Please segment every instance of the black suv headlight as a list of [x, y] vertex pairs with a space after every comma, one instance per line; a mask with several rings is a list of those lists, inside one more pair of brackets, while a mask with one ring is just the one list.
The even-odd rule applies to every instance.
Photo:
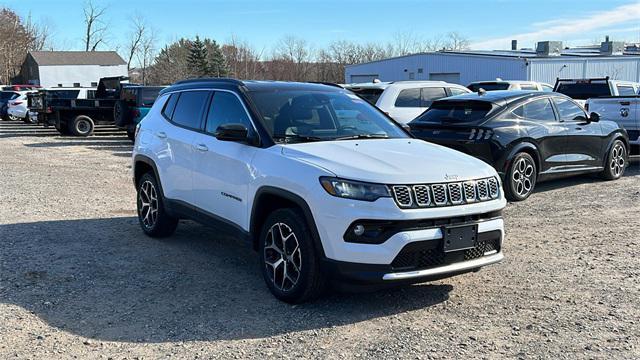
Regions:
[[387, 186], [382, 184], [369, 183], [342, 179], [329, 177], [321, 177], [320, 182], [323, 188], [330, 194], [337, 197], [366, 201], [374, 201], [382, 197], [392, 197]]

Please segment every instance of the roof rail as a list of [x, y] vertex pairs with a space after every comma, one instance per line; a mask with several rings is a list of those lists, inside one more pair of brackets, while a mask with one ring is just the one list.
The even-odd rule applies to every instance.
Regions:
[[174, 83], [172, 84], [175, 85], [180, 85], [193, 83], [210, 82], [220, 82], [232, 84], [241, 86], [245, 84], [241, 81], [236, 79], [230, 78], [221, 78], [209, 77], [206, 77], [202, 78], [197, 78], [181, 80]]

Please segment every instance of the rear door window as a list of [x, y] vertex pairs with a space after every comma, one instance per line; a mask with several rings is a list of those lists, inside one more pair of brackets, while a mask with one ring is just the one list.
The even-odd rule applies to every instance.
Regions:
[[421, 107], [428, 107], [436, 100], [443, 99], [441, 98], [448, 97], [446, 93], [445, 88], [433, 87], [421, 88]]
[[628, 85], [617, 85], [618, 94], [621, 96], [634, 96], [635, 94], [634, 88], [632, 86]]
[[207, 116], [206, 131], [211, 134], [214, 134], [219, 126], [225, 124], [241, 124], [251, 130], [252, 126], [247, 113], [237, 97], [232, 93], [221, 91], [216, 91], [211, 102]]
[[209, 91], [185, 91], [181, 93], [174, 110], [171, 120], [178, 125], [193, 129], [201, 129], [202, 113], [209, 97], [210, 93]]
[[395, 107], [420, 107], [421, 101], [421, 88], [414, 88], [412, 89], [407, 89], [401, 90], [395, 102]]
[[468, 92], [463, 90], [459, 88], [449, 88], [449, 91], [452, 97], [453, 96], [469, 93]]
[[530, 120], [539, 121], [552, 121], [556, 120], [554, 112], [550, 101], [547, 97], [543, 99], [540, 99], [531, 101], [527, 103], [516, 108], [513, 113], [519, 117]]
[[559, 114], [560, 121], [582, 121], [586, 120], [586, 115], [584, 111], [576, 104], [570, 100], [557, 97], [555, 97], [554, 101]]

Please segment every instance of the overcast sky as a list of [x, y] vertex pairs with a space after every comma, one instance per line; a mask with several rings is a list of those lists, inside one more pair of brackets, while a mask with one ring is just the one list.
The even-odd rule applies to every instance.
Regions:
[[[533, 47], [535, 42], [541, 40], [561, 40], [571, 46], [595, 43], [608, 34], [612, 39], [640, 42], [640, 1], [600, 0], [562, 1], [540, 0], [534, 1], [480, 0], [467, 1], [365, 0], [326, 0], [320, 1], [298, 0], [231, 0], [227, 1], [181, 0], [144, 0], [114, 1], [106, 0], [99, 3], [107, 5], [111, 36], [103, 49], [112, 49], [125, 42], [131, 18], [137, 14], [143, 16], [157, 31], [160, 44], [168, 43], [181, 37], [205, 36], [224, 42], [233, 34], [259, 49], [270, 47], [286, 34], [305, 38], [313, 47], [320, 48], [337, 39], [365, 42], [383, 43], [391, 39], [395, 33], [410, 32], [416, 36], [427, 39], [455, 30], [469, 39], [474, 49], [509, 49], [511, 39], [518, 39], [520, 47]], [[0, 4], [14, 9], [22, 16], [31, 15], [34, 20], [47, 22], [54, 32], [55, 47], [65, 50], [81, 50], [83, 27], [82, 0], [0, 0]]]

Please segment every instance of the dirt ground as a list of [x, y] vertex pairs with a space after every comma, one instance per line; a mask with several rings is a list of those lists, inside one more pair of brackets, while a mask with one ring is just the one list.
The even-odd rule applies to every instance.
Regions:
[[316, 302], [295, 306], [281, 303], [270, 295], [260, 275], [256, 253], [233, 238], [217, 236], [210, 228], [184, 221], [173, 237], [157, 241], [143, 236], [135, 217], [134, 189], [130, 173], [131, 145], [124, 133], [101, 127], [92, 138], [60, 137], [55, 130], [12, 122], [0, 122], [0, 359], [130, 358], [301, 358], [474, 358], [623, 359], [640, 358], [640, 161], [636, 158], [620, 181], [606, 182], [587, 176], [541, 184], [529, 200], [508, 206], [505, 212], [507, 235], [504, 247], [505, 261], [476, 273], [400, 289], [363, 294], [329, 294]]

